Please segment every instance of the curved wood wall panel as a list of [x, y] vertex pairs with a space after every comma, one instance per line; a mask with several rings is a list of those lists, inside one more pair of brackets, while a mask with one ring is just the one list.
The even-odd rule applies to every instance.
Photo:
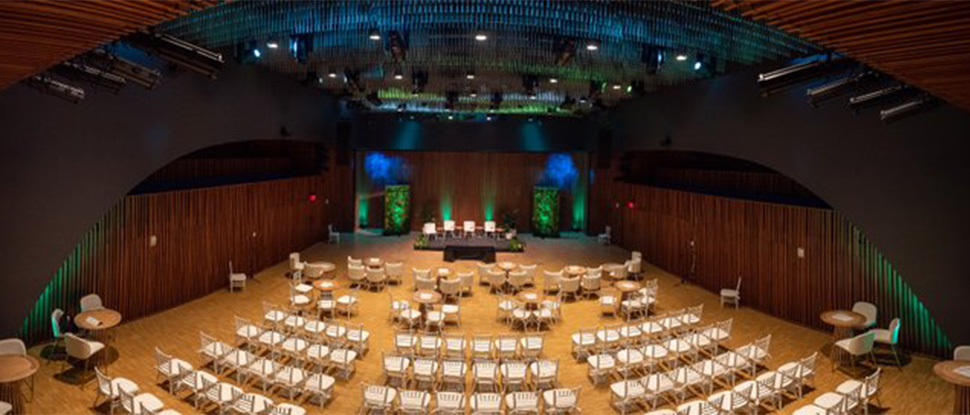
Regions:
[[[902, 277], [857, 228], [837, 211], [735, 199], [612, 181], [608, 172], [597, 170], [604, 179], [592, 186], [594, 215], [603, 215], [598, 224], [612, 225], [614, 242], [628, 249], [641, 251], [647, 261], [675, 274], [688, 276], [690, 282], [715, 292], [734, 285], [739, 276], [743, 277], [742, 305], [755, 308], [785, 319], [826, 331], [833, 329], [818, 319], [823, 311], [839, 308], [850, 308], [855, 301], [870, 301], [879, 307], [878, 325], [885, 328], [893, 317], [901, 318], [900, 343], [906, 350], [941, 357], [950, 355], [952, 344]], [[696, 267], [691, 272], [691, 240], [696, 246]], [[799, 247], [805, 254], [799, 258]]]
[[[350, 169], [336, 169], [324, 175], [184, 191], [128, 196], [111, 209], [80, 242], [55, 275], [24, 322], [20, 336], [30, 344], [51, 337], [50, 314], [55, 307], [75, 315], [79, 298], [89, 293], [99, 293], [108, 308], [118, 309], [127, 322], [183, 303], [227, 287], [228, 262], [232, 260], [236, 270], [250, 275], [283, 260], [289, 252], [299, 250], [326, 238], [327, 224], [344, 222], [341, 218], [349, 213], [340, 209], [349, 204]], [[149, 245], [152, 234], [158, 239], [155, 247]], [[317, 194], [316, 202], [310, 202], [309, 194]]]

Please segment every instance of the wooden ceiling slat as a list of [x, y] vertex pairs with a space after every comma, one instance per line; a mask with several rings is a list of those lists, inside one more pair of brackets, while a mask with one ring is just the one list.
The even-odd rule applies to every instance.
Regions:
[[970, 1], [877, 1], [816, 0], [806, 1], [723, 0], [711, 2], [711, 6], [771, 25], [844, 54], [895, 77], [901, 81], [914, 85], [966, 109], [970, 109]]

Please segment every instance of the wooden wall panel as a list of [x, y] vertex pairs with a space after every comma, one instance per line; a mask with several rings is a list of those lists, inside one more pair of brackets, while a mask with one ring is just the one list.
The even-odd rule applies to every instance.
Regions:
[[[519, 231], [529, 232], [531, 223], [533, 187], [541, 182], [549, 153], [451, 152], [381, 152], [388, 157], [400, 157], [405, 163], [412, 194], [412, 230], [420, 230], [424, 209], [431, 209], [440, 225], [445, 205], [451, 207], [451, 218], [457, 221], [474, 220], [480, 224], [485, 220], [487, 206], [493, 206], [493, 218], [501, 224], [502, 212], [518, 209], [517, 224]], [[585, 207], [585, 199], [588, 167], [586, 153], [573, 153], [572, 158], [577, 171], [577, 184], [560, 192], [560, 220], [561, 230], [573, 230], [574, 199], [578, 196]], [[380, 227], [383, 222], [383, 202], [382, 185], [371, 182], [363, 171], [358, 170], [359, 194], [368, 195], [368, 224], [372, 227]], [[363, 165], [364, 152], [358, 155], [358, 165]]]
[[[252, 274], [286, 258], [288, 253], [326, 239], [326, 228], [329, 223], [347, 224], [349, 217], [351, 171], [347, 168], [339, 168], [323, 175], [183, 191], [127, 196], [98, 221], [60, 268], [24, 322], [21, 337], [31, 343], [50, 338], [50, 313], [55, 308], [62, 308], [72, 315], [78, 312], [77, 305], [80, 297], [89, 293], [98, 293], [108, 307], [119, 310], [127, 321], [167, 309], [226, 287], [229, 261], [233, 261], [235, 270]], [[152, 247], [149, 242], [152, 235], [157, 236], [157, 245]], [[317, 194], [317, 202], [309, 202], [310, 193]]]
[[[592, 190], [593, 211], [603, 216], [590, 221], [612, 225], [615, 243], [628, 249], [641, 251], [647, 261], [676, 274], [688, 276], [691, 282], [714, 292], [734, 285], [738, 276], [743, 277], [742, 304], [788, 320], [827, 331], [832, 329], [818, 318], [823, 311], [839, 308], [850, 308], [855, 301], [870, 301], [879, 307], [878, 326], [886, 327], [893, 317], [901, 317], [902, 327], [900, 337], [902, 346], [910, 351], [942, 357], [948, 355], [952, 346], [946, 336], [902, 277], [857, 228], [837, 211], [741, 200], [618, 182], [609, 171], [597, 170], [596, 175], [603, 178]], [[691, 274], [690, 240], [696, 241], [696, 270]], [[804, 258], [798, 258], [798, 248], [804, 249]], [[627, 207], [626, 201], [634, 201], [634, 208]]]

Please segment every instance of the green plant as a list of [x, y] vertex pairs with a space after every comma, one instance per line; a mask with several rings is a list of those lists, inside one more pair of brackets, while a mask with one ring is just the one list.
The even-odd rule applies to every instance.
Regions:
[[409, 185], [391, 185], [385, 187], [385, 198], [384, 235], [401, 235], [410, 232], [410, 189]]
[[559, 237], [559, 226], [558, 222], [559, 212], [559, 189], [554, 187], [542, 187], [538, 186], [534, 188], [534, 196], [532, 222], [533, 227], [532, 232], [537, 236], [542, 236]]
[[417, 237], [414, 243], [414, 249], [419, 250], [427, 249], [429, 241], [427, 236], [422, 234]]
[[509, 250], [512, 252], [520, 252], [524, 251], [525, 245], [525, 243], [521, 242], [517, 237], [513, 237], [509, 242]]

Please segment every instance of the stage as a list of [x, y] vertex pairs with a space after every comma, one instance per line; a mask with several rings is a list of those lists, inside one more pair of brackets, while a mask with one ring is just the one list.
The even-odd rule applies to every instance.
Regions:
[[479, 236], [469, 238], [455, 237], [442, 237], [430, 239], [427, 246], [426, 250], [435, 250], [444, 252], [444, 260], [448, 262], [452, 262], [456, 260], [480, 260], [488, 263], [495, 262], [495, 252], [511, 252], [509, 240], [503, 238], [499, 239]]

